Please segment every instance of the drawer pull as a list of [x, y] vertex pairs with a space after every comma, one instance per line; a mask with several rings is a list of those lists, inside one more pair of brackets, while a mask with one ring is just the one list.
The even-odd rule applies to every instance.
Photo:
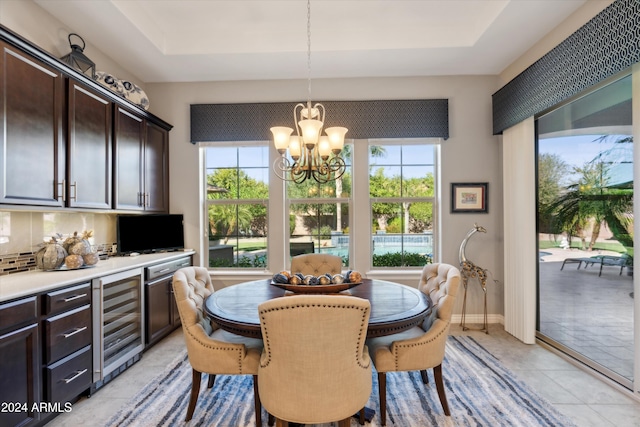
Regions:
[[190, 266], [190, 262], [186, 262], [184, 263], [177, 265], [180, 267]]
[[86, 372], [87, 372], [87, 369], [85, 369], [81, 371], [76, 371], [75, 375], [69, 378], [65, 378], [63, 381], [67, 384], [71, 382], [76, 379], [82, 375]]
[[65, 298], [62, 301], [66, 303], [80, 298], [86, 297], [87, 295], [85, 292], [84, 294], [76, 295]]
[[72, 332], [63, 334], [64, 338], [68, 338], [74, 335], [87, 329], [87, 326], [83, 326], [85, 327], [77, 328]]
[[159, 270], [155, 273], [162, 273], [172, 270], [169, 268], [164, 268], [166, 269]]

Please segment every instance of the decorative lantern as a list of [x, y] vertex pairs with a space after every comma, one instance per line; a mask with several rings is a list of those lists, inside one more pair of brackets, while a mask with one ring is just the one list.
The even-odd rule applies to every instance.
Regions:
[[[70, 53], [62, 57], [61, 60], [67, 64], [95, 80], [95, 64], [83, 53], [85, 46], [84, 40], [77, 33], [70, 33], [68, 38], [71, 49]], [[76, 37], [81, 41], [82, 45], [76, 44], [71, 41], [72, 36]]]

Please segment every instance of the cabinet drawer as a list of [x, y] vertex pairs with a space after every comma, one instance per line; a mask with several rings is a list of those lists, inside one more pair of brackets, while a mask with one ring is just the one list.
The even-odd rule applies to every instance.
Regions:
[[44, 297], [44, 305], [45, 315], [57, 314], [74, 308], [89, 304], [91, 300], [91, 292], [90, 283], [86, 283], [61, 290], [47, 293]]
[[59, 402], [62, 404], [78, 396], [91, 386], [92, 378], [92, 357], [91, 346], [87, 346], [81, 350], [63, 359], [56, 363], [45, 368], [45, 376], [46, 380], [45, 393], [45, 401], [50, 402]]
[[37, 318], [37, 304], [36, 297], [34, 296], [7, 303], [0, 304], [0, 333], [12, 329], [16, 328], [24, 324], [33, 323]]
[[45, 358], [44, 363], [48, 364], [68, 355], [91, 343], [92, 334], [91, 331], [91, 310], [89, 305], [87, 305], [48, 319], [44, 321], [45, 329]]
[[146, 268], [145, 270], [146, 280], [148, 281], [173, 274], [179, 269], [191, 265], [191, 256], [182, 258], [154, 265]]

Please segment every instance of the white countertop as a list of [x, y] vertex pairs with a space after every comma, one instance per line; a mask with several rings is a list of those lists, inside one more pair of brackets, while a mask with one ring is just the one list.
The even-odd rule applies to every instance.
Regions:
[[79, 284], [92, 279], [135, 268], [140, 268], [159, 263], [176, 259], [194, 254], [193, 250], [182, 251], [152, 254], [146, 254], [133, 257], [126, 256], [122, 257], [111, 257], [105, 260], [101, 260], [93, 267], [74, 270], [45, 271], [37, 270], [0, 276], [0, 302], [9, 300], [75, 284]]

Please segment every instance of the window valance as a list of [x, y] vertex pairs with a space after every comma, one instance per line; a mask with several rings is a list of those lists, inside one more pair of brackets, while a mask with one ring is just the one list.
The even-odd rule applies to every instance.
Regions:
[[[384, 100], [362, 101], [319, 101], [325, 106], [327, 113], [325, 127], [342, 126], [349, 128], [346, 138], [351, 139], [394, 138], [417, 138], [430, 137], [447, 139], [449, 135], [448, 110], [448, 99], [429, 99], [427, 100]], [[210, 141], [250, 141], [271, 139], [270, 127], [280, 125], [293, 126], [293, 109], [296, 103], [216, 104], [191, 104], [191, 143]]]
[[493, 95], [493, 133], [498, 134], [529, 117], [535, 116], [601, 82], [640, 61], [640, 0], [616, 0], [582, 27], [508, 83]]

